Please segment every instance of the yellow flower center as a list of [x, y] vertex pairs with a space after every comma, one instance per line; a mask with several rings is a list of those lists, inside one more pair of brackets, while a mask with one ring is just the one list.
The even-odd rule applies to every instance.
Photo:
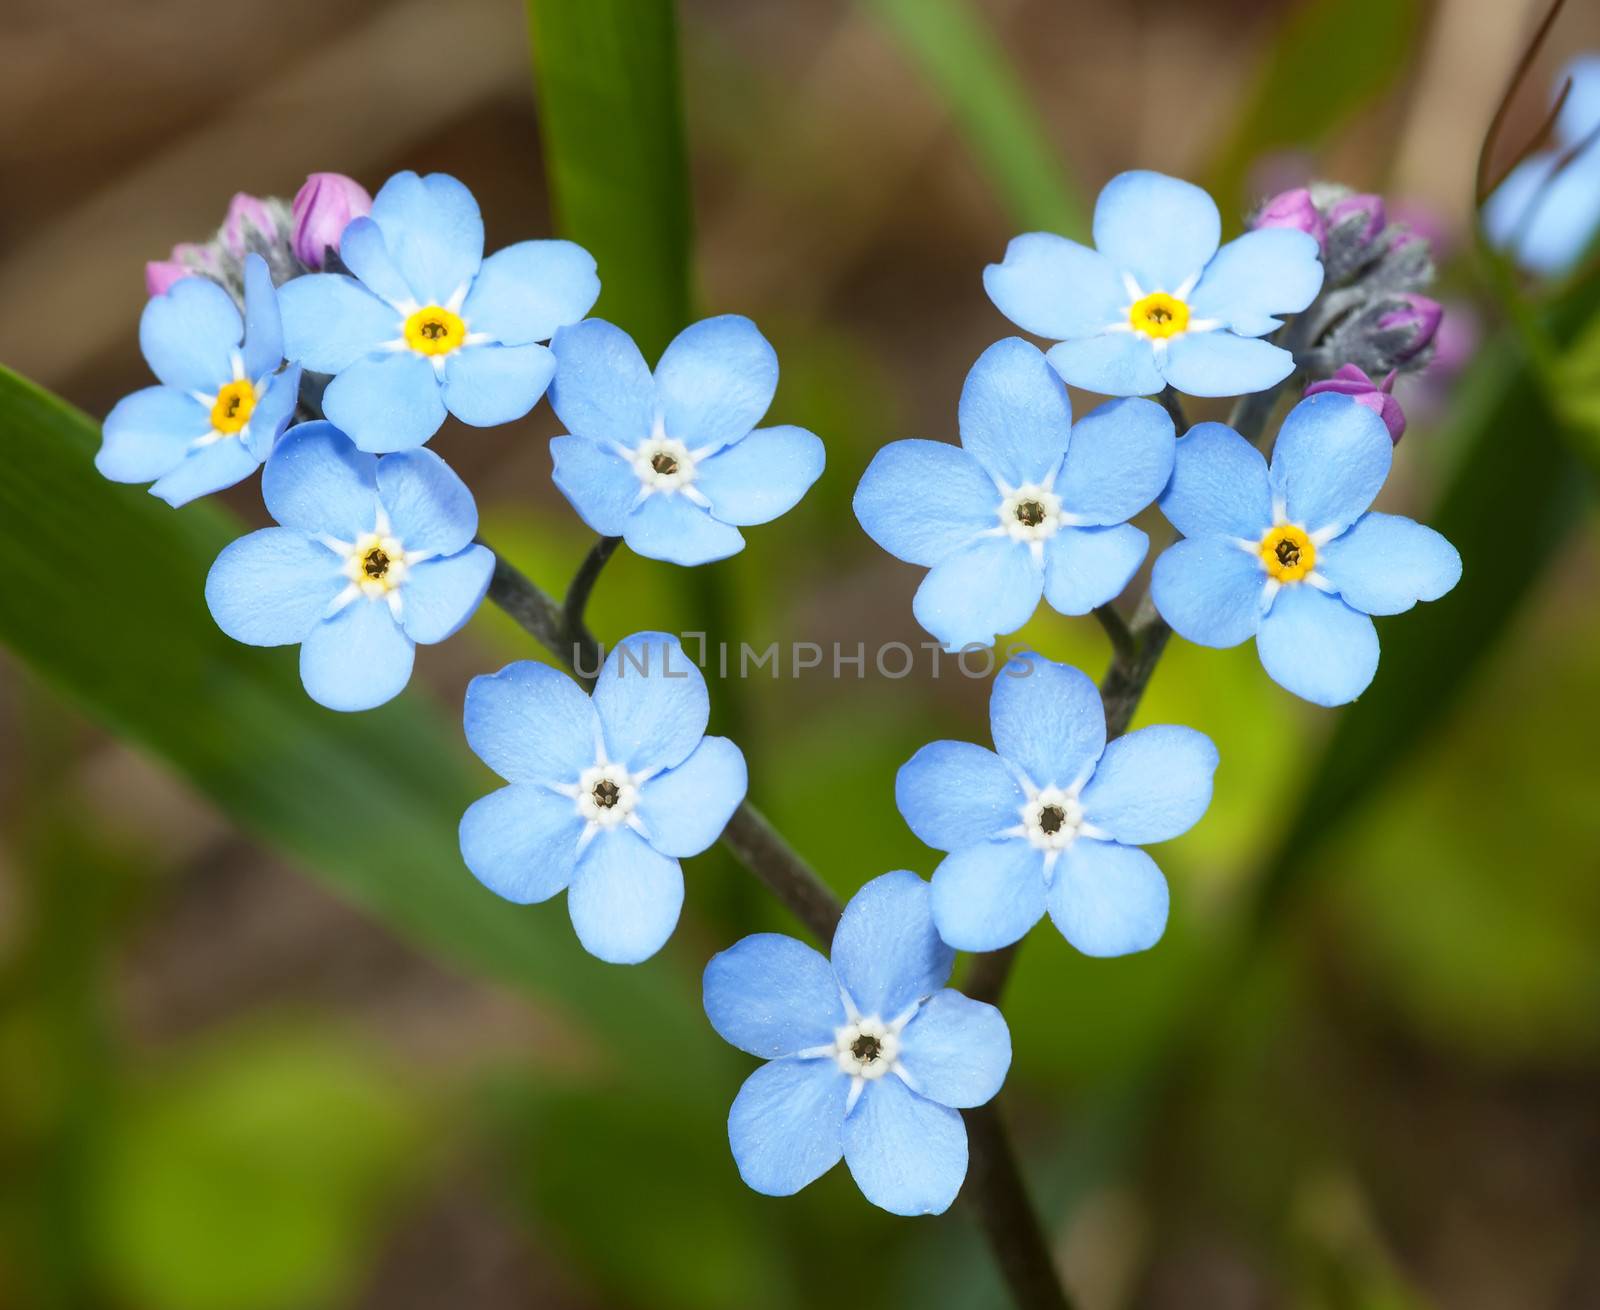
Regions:
[[440, 306], [432, 305], [418, 310], [408, 317], [404, 325], [404, 337], [408, 346], [418, 353], [430, 356], [448, 354], [463, 345], [467, 327], [459, 315]]
[[1259, 557], [1270, 576], [1283, 583], [1300, 581], [1312, 572], [1316, 558], [1316, 549], [1307, 533], [1294, 525], [1280, 525], [1270, 530], [1262, 539], [1258, 548]]
[[1150, 338], [1170, 338], [1187, 330], [1190, 318], [1190, 307], [1184, 302], [1161, 291], [1144, 296], [1129, 308], [1129, 320], [1134, 331]]
[[211, 410], [211, 426], [216, 432], [228, 435], [236, 434], [245, 428], [255, 407], [257, 398], [253, 384], [246, 379], [227, 384], [221, 388]]

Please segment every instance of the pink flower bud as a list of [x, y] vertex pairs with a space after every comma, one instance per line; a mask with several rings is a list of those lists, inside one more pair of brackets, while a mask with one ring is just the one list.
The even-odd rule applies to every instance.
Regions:
[[241, 192], [235, 194], [231, 200], [218, 236], [223, 248], [236, 259], [242, 259], [249, 250], [248, 236], [251, 229], [261, 234], [268, 243], [277, 242], [279, 235], [277, 225], [267, 204], [257, 197]]
[[1256, 229], [1271, 228], [1288, 228], [1304, 232], [1314, 237], [1321, 246], [1326, 240], [1327, 228], [1325, 220], [1313, 202], [1310, 191], [1304, 187], [1283, 192], [1267, 201], [1253, 219], [1251, 226]]
[[309, 176], [294, 198], [292, 206], [294, 221], [292, 245], [295, 254], [306, 267], [316, 270], [323, 268], [329, 248], [337, 251], [345, 227], [354, 219], [368, 214], [372, 206], [371, 196], [359, 183], [341, 173], [321, 172]]
[[1403, 363], [1417, 356], [1433, 342], [1443, 318], [1443, 307], [1436, 301], [1424, 296], [1408, 293], [1397, 298], [1403, 304], [1379, 317], [1378, 327], [1382, 330], [1409, 329], [1410, 339], [1397, 353], [1396, 358]]
[[1392, 442], [1397, 443], [1406, 429], [1406, 418], [1402, 408], [1392, 394], [1396, 373], [1392, 370], [1381, 383], [1374, 382], [1361, 368], [1350, 363], [1340, 367], [1331, 378], [1311, 383], [1304, 391], [1306, 397], [1322, 393], [1333, 393], [1351, 396], [1358, 403], [1378, 414], [1388, 428]]
[[1356, 233], [1358, 241], [1364, 244], [1374, 241], [1387, 225], [1386, 209], [1382, 197], [1374, 194], [1356, 194], [1337, 202], [1328, 210], [1327, 221], [1329, 228], [1336, 227], [1359, 216], [1361, 221]]
[[146, 280], [147, 294], [152, 297], [166, 293], [178, 281], [185, 277], [218, 272], [218, 264], [210, 248], [197, 243], [181, 243], [173, 247], [168, 260], [148, 261], [146, 265]]

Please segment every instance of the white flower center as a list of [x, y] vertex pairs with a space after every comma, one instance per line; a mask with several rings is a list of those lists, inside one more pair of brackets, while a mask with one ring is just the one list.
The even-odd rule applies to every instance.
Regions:
[[385, 601], [397, 621], [402, 612], [402, 589], [412, 567], [434, 557], [436, 552], [428, 550], [408, 550], [392, 530], [386, 513], [380, 505], [376, 513], [374, 528], [349, 543], [326, 534], [320, 537], [321, 543], [342, 559], [341, 572], [349, 581], [330, 606], [328, 618], [359, 598]]
[[1060, 851], [1070, 846], [1084, 831], [1084, 809], [1078, 798], [1076, 788], [1065, 790], [1052, 786], [1039, 791], [1020, 808], [1024, 833], [1033, 846], [1044, 851]]
[[640, 778], [629, 773], [623, 766], [613, 763], [599, 763], [581, 773], [574, 795], [576, 812], [587, 823], [602, 828], [614, 827], [628, 822], [638, 804]]
[[1039, 542], [1053, 536], [1063, 523], [1060, 497], [1045, 487], [1037, 484], [1025, 484], [1009, 493], [1002, 501], [998, 513], [1001, 527], [1012, 539], [1024, 542]]
[[658, 432], [641, 443], [631, 454], [631, 462], [646, 494], [653, 492], [675, 492], [685, 489], [694, 481], [697, 459], [684, 442]]
[[899, 1031], [903, 1024], [887, 1024], [878, 1016], [857, 1019], [837, 1029], [835, 1036], [834, 1057], [840, 1070], [854, 1078], [874, 1081], [897, 1069], [900, 1048]]

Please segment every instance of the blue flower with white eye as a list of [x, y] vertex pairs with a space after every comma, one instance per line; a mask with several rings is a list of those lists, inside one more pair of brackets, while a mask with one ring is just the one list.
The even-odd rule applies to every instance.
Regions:
[[739, 527], [766, 523], [791, 509], [821, 474], [825, 460], [823, 444], [814, 434], [795, 426], [756, 427], [772, 401], [779, 375], [776, 354], [749, 318], [727, 314], [690, 325], [668, 345], [653, 374], [632, 339], [619, 328], [598, 319], [562, 329], [551, 344], [560, 367], [550, 395], [552, 406], [568, 432], [551, 440], [555, 482], [587, 525], [604, 536], [622, 537], [636, 554], [684, 565], [698, 565], [731, 556], [745, 546]]
[[460, 823], [460, 845], [466, 865], [493, 892], [520, 905], [543, 901], [566, 889], [569, 915], [587, 952], [608, 963], [637, 964], [658, 952], [676, 926], [685, 892], [680, 859], [701, 853], [716, 841], [747, 791], [746, 764], [738, 747], [726, 738], [705, 736], [710, 704], [704, 678], [672, 636], [649, 632], [631, 635], [607, 656], [591, 696], [556, 669], [524, 660], [471, 681], [465, 701], [465, 733], [474, 752], [509, 784], [471, 804]]
[[594, 258], [579, 246], [562, 240], [524, 241], [483, 258], [484, 230], [477, 203], [464, 185], [446, 174], [418, 175], [406, 170], [389, 179], [373, 202], [370, 216], [353, 220], [340, 235], [339, 257], [353, 275], [318, 273], [291, 280], [280, 292], [288, 354], [308, 369], [333, 375], [323, 397], [323, 413], [364, 451], [388, 452], [420, 447], [439, 429], [447, 412], [471, 426], [488, 427], [524, 417], [543, 395], [555, 371], [555, 359], [544, 343], [562, 326], [581, 320], [599, 296]]
[[1523, 267], [1545, 276], [1558, 276], [1570, 270], [1586, 252], [1600, 231], [1600, 140], [1594, 135], [1600, 127], [1600, 53], [1588, 53], [1574, 60], [1557, 81], [1558, 88], [1570, 78], [1572, 83], [1554, 125], [1555, 148], [1530, 155], [1516, 166], [1486, 202], [1482, 214], [1485, 230], [1494, 246], [1510, 251]]
[[912, 602], [917, 621], [949, 648], [984, 645], [1025, 625], [1043, 597], [1061, 614], [1082, 615], [1120, 594], [1142, 563], [1149, 545], [1145, 533], [1124, 521], [1152, 502], [1170, 478], [1175, 426], [1161, 405], [1142, 399], [1112, 400], [1073, 425], [1068, 393], [1037, 348], [1016, 337], [991, 345], [971, 368], [961, 393], [959, 412], [960, 446], [925, 440], [896, 441], [877, 452], [854, 495], [855, 514], [868, 535], [893, 556], [930, 569]]
[[1221, 222], [1216, 205], [1204, 191], [1189, 183], [1146, 170], [1117, 175], [1099, 194], [1093, 220], [1094, 250], [1051, 233], [1030, 233], [1011, 240], [1003, 262], [986, 268], [983, 281], [993, 303], [1023, 330], [1056, 340], [1047, 357], [1068, 384], [1112, 396], [1150, 395], [1167, 387], [1204, 398], [1263, 391], [1286, 379], [1295, 367], [1291, 353], [1262, 339], [1282, 325], [1278, 316], [1307, 309], [1322, 287], [1323, 271], [1317, 239], [1297, 230], [1278, 228], [1251, 231], [1220, 247]]
[[1400, 516], [1367, 511], [1390, 472], [1393, 444], [1382, 418], [1350, 397], [1330, 393], [1311, 396], [1295, 406], [1283, 423], [1270, 463], [1240, 435], [1220, 423], [1200, 423], [1179, 441], [1173, 481], [1158, 503], [1183, 537], [1155, 561], [1151, 596], [1162, 617], [1180, 635], [1203, 646], [1232, 647], [1254, 636], [1263, 666], [1275, 681], [1298, 696], [1326, 707], [1350, 702], [1369, 685], [1377, 669], [1380, 645], [1370, 615], [1395, 615], [1451, 591], [1461, 575], [1460, 555], [1438, 532]]
[[1163, 874], [1141, 845], [1177, 838], [1199, 821], [1209, 805], [1218, 755], [1210, 739], [1187, 726], [1163, 725], [1142, 728], [1107, 743], [1103, 706], [1093, 681], [1076, 669], [1029, 653], [1011, 661], [995, 679], [989, 703], [993, 752], [970, 742], [938, 741], [922, 748], [899, 770], [896, 782], [896, 803], [913, 832], [928, 845], [948, 853], [932, 877], [932, 913], [942, 939], [958, 949], [989, 952], [1019, 940], [1046, 912], [1072, 946], [1090, 956], [1117, 956], [1150, 948], [1161, 938], [1168, 915], [1168, 890]]
[[913, 873], [898, 870], [871, 880], [847, 904], [832, 943], [832, 962], [796, 939], [771, 933], [752, 935], [711, 959], [704, 976], [704, 1008], [715, 1030], [730, 1044], [768, 1061], [747, 1078], [733, 1103], [728, 1122], [730, 1146], [742, 1178], [755, 1192], [777, 1196], [794, 1194], [843, 1159], [867, 1201], [898, 1215], [940, 1214], [953, 1202], [967, 1173], [968, 1143], [960, 1109], [983, 1105], [1000, 1090], [1012, 1058], [1009, 1030], [999, 1010], [946, 987], [955, 954], [938, 936], [929, 910], [929, 886]]
[[245, 258], [245, 312], [243, 319], [229, 294], [218, 284], [201, 277], [184, 278], [147, 303], [140, 322], [140, 349], [162, 385], [147, 388], [122, 399], [106, 418], [95, 467], [109, 480], [133, 483], [153, 481], [150, 491], [175, 506], [238, 483], [262, 464], [291, 419], [298, 399], [300, 370], [297, 364], [280, 371], [284, 357], [278, 304], [266, 263], [258, 254]]
[[262, 491], [268, 511], [280, 526], [261, 529], [234, 541], [220, 553], [207, 578], [205, 598], [219, 627], [237, 641], [258, 646], [300, 645], [300, 676], [311, 699], [333, 710], [352, 711], [374, 708], [400, 693], [410, 678], [416, 645], [444, 641], [466, 622], [486, 594], [495, 561], [490, 550], [474, 543], [477, 509], [465, 483], [431, 451], [419, 450], [379, 458], [359, 451], [330, 423], [319, 421], [299, 425], [285, 435], [263, 470]]

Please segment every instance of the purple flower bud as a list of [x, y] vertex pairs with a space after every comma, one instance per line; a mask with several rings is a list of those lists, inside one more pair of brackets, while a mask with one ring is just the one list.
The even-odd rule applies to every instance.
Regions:
[[1351, 363], [1340, 367], [1331, 378], [1311, 383], [1304, 391], [1306, 397], [1322, 393], [1333, 393], [1351, 396], [1358, 403], [1372, 410], [1381, 417], [1389, 431], [1393, 443], [1398, 443], [1406, 428], [1406, 418], [1401, 406], [1391, 393], [1397, 374], [1392, 370], [1381, 383], [1374, 382], [1361, 368]]
[[1352, 221], [1359, 217], [1361, 221], [1355, 232], [1357, 240], [1365, 245], [1375, 240], [1387, 225], [1386, 209], [1382, 197], [1374, 194], [1358, 194], [1349, 196], [1335, 203], [1328, 211], [1327, 222], [1330, 228]]
[[242, 259], [249, 250], [248, 236], [251, 228], [260, 233], [268, 243], [276, 242], [279, 237], [277, 225], [267, 204], [257, 197], [242, 192], [235, 194], [231, 200], [218, 237], [224, 249], [236, 259]]
[[323, 267], [329, 249], [337, 250], [344, 230], [349, 222], [370, 212], [373, 200], [368, 192], [353, 179], [339, 173], [321, 172], [309, 176], [294, 198], [292, 206], [294, 225], [292, 244], [295, 255], [309, 268], [315, 270]]
[[1421, 295], [1406, 293], [1396, 298], [1400, 305], [1382, 315], [1378, 320], [1378, 328], [1384, 331], [1404, 329], [1410, 332], [1410, 340], [1395, 354], [1398, 361], [1403, 363], [1416, 357], [1433, 342], [1443, 318], [1443, 307], [1436, 301]]
[[220, 268], [209, 246], [193, 243], [181, 243], [173, 247], [168, 259], [146, 262], [146, 282], [147, 294], [152, 297], [166, 293], [178, 281], [185, 277], [217, 273]]
[[1312, 236], [1322, 245], [1327, 237], [1327, 224], [1312, 200], [1311, 192], [1305, 188], [1296, 188], [1277, 195], [1266, 202], [1255, 216], [1251, 225], [1254, 229], [1273, 228], [1288, 228], [1304, 232]]

